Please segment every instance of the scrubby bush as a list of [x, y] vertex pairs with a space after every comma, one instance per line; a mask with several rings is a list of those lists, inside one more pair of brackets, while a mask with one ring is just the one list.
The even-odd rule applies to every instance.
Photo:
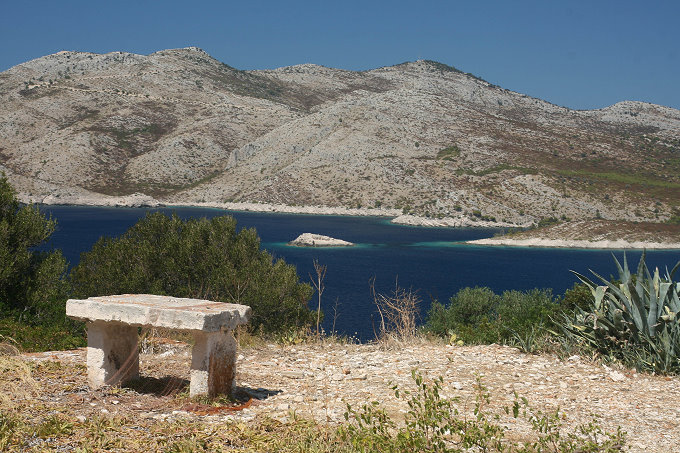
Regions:
[[534, 326], [549, 324], [551, 322], [549, 317], [555, 313], [559, 306], [550, 289], [533, 289], [525, 292], [513, 290], [503, 292], [497, 311], [498, 313], [498, 322], [505, 328], [517, 333], [529, 331]]
[[662, 277], [657, 267], [652, 275], [647, 267], [643, 252], [635, 275], [630, 272], [625, 254], [623, 265], [614, 257], [619, 275], [617, 283], [610, 281], [594, 273], [603, 285], [598, 285], [583, 275], [576, 274], [591, 292], [590, 303], [586, 308], [576, 307], [572, 314], [563, 316], [559, 324], [563, 333], [576, 342], [593, 349], [608, 359], [617, 360], [642, 370], [670, 373], [680, 373], [680, 283], [673, 281], [673, 274], [680, 264]]
[[16, 193], [7, 180], [4, 175], [0, 175], [0, 309], [5, 317], [9, 315], [29, 323], [46, 324], [63, 320], [65, 311], [64, 306], [68, 287], [64, 280], [67, 264], [60, 251], [40, 252], [35, 249], [48, 240], [55, 229], [56, 222], [45, 217], [35, 206], [21, 205], [16, 198]]
[[274, 260], [268, 252], [260, 249], [260, 241], [254, 229], [237, 229], [235, 220], [229, 216], [183, 220], [174, 215], [169, 217], [161, 213], [148, 214], [119, 238], [101, 238], [90, 251], [82, 254], [80, 262], [70, 274], [74, 296], [81, 297], [128, 293], [149, 293], [168, 296], [197, 298], [250, 305], [254, 312], [249, 326], [269, 333], [309, 325], [317, 316], [306, 306], [313, 293], [310, 285], [300, 283], [295, 267], [280, 259]]
[[440, 336], [449, 336], [455, 333], [459, 337], [465, 342], [495, 342], [496, 334], [491, 322], [496, 316], [495, 312], [498, 304], [498, 296], [488, 288], [463, 288], [455, 295], [451, 297], [449, 304], [446, 306], [437, 301], [433, 302], [426, 318], [424, 331]]
[[417, 292], [412, 289], [401, 288], [396, 282], [395, 287], [390, 294], [377, 293], [374, 286], [375, 280], [373, 279], [370, 283], [375, 305], [378, 311], [380, 319], [379, 330], [378, 328], [377, 339], [385, 340], [389, 339], [406, 340], [414, 338], [417, 333], [417, 321], [421, 299]]
[[592, 294], [590, 289], [585, 283], [575, 283], [570, 289], [566, 290], [560, 302], [560, 305], [563, 312], [567, 313], [571, 313], [577, 308], [586, 309], [590, 306], [592, 299]]
[[447, 306], [435, 301], [428, 313], [424, 331], [440, 336], [450, 336], [454, 334], [466, 343], [486, 343], [511, 341], [516, 336], [524, 337], [534, 334], [536, 329], [541, 329], [551, 324], [550, 316], [559, 311], [559, 305], [552, 295], [551, 291], [535, 289], [526, 292], [516, 291], [506, 291], [498, 295], [488, 288], [462, 288], [451, 298]]
[[44, 216], [35, 206], [23, 205], [17, 200], [16, 193], [3, 174], [0, 177], [0, 337], [12, 337], [23, 350], [43, 350], [63, 347], [67, 348], [82, 345], [84, 341], [82, 324], [70, 321], [65, 316], [65, 303], [68, 293], [68, 283], [65, 278], [67, 263], [60, 251], [37, 251], [36, 248], [48, 241], [56, 226], [56, 222]]

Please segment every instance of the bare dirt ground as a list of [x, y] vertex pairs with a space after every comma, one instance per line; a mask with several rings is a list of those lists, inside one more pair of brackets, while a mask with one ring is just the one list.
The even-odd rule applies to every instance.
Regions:
[[97, 417], [132, 417], [141, 427], [176, 420], [201, 421], [210, 424], [253, 423], [265, 417], [285, 421], [293, 417], [314, 418], [317, 422], [332, 425], [343, 422], [348, 403], [357, 408], [370, 401], [378, 401], [397, 419], [407, 408], [405, 401], [396, 398], [392, 386], [407, 390], [415, 390], [411, 372], [416, 369], [428, 378], [444, 377], [444, 396], [458, 398], [461, 414], [471, 414], [474, 406], [477, 377], [487, 387], [491, 397], [490, 410], [501, 415], [501, 423], [508, 428], [508, 437], [527, 438], [529, 425], [506, 416], [501, 408], [513, 404], [515, 392], [528, 398], [530, 406], [545, 411], [559, 409], [566, 429], [596, 418], [607, 431], [614, 431], [620, 426], [627, 434], [627, 444], [632, 452], [680, 452], [680, 433], [677, 428], [680, 417], [680, 378], [639, 374], [632, 370], [610, 368], [577, 356], [563, 360], [547, 355], [527, 355], [507, 346], [450, 346], [428, 343], [382, 346], [377, 344], [357, 345], [320, 342], [290, 346], [268, 344], [243, 349], [239, 352], [236, 401], [222, 406], [206, 406], [187, 398], [190, 347], [182, 343], [170, 343], [153, 354], [141, 354], [141, 380], [123, 388], [105, 388], [93, 391], [87, 387], [84, 350], [19, 355], [19, 359], [33, 369], [31, 380], [21, 381], [17, 392], [17, 377], [5, 372], [0, 378], [1, 403], [4, 407], [41, 417], [57, 412], [79, 422]]

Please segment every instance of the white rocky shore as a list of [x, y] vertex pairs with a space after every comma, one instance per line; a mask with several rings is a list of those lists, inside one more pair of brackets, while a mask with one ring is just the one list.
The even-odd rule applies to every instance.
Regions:
[[263, 212], [292, 213], [318, 215], [363, 216], [392, 217], [391, 223], [403, 225], [437, 227], [487, 227], [491, 228], [506, 227], [521, 227], [530, 225], [519, 225], [510, 223], [479, 220], [462, 215], [455, 217], [446, 217], [437, 219], [412, 215], [404, 215], [400, 209], [378, 208], [355, 208], [320, 206], [293, 206], [280, 204], [233, 202], [227, 203], [200, 202], [190, 204], [190, 206], [219, 208], [219, 209]]
[[[168, 201], [167, 206], [213, 208], [238, 211], [323, 215], [392, 217], [391, 223], [401, 225], [435, 227], [475, 227], [488, 228], [511, 227], [525, 227], [529, 225], [519, 225], [503, 222], [496, 222], [473, 219], [464, 215], [436, 219], [411, 215], [403, 215], [400, 210], [381, 208], [354, 208], [319, 206], [293, 206], [282, 204], [235, 202], [222, 203], [210, 202], [173, 203]], [[466, 243], [476, 245], [530, 247], [601, 249], [650, 249], [661, 250], [680, 249], [680, 242], [613, 239], [599, 239], [595, 240], [547, 238], [541, 237], [526, 238], [494, 237], [468, 241]], [[106, 196], [81, 189], [60, 191], [43, 197], [32, 197], [24, 193], [18, 193], [20, 201], [27, 203], [37, 203], [51, 205], [109, 206], [120, 207], [154, 207], [163, 206], [167, 204], [143, 193], [137, 193], [125, 196]], [[342, 246], [355, 245], [346, 241], [309, 233], [305, 233], [289, 244], [301, 246]], [[328, 239], [310, 239], [304, 235], [315, 236]]]
[[438, 227], [474, 227], [487, 228], [510, 227], [520, 227], [523, 225], [512, 224], [512, 223], [478, 220], [462, 215], [459, 217], [429, 218], [412, 215], [401, 215], [392, 219], [391, 223], [403, 225]]
[[136, 193], [124, 196], [109, 196], [97, 194], [88, 191], [76, 192], [72, 192], [64, 191], [42, 197], [29, 196], [20, 193], [18, 197], [21, 202], [28, 203], [33, 203], [49, 205], [101, 206], [104, 207], [154, 207], [163, 206], [163, 204], [151, 196], [141, 193]]
[[352, 208], [340, 207], [318, 206], [311, 205], [303, 206], [294, 206], [283, 204], [257, 203], [249, 202], [228, 202], [224, 203], [212, 202], [184, 202], [178, 203], [168, 202], [168, 204], [176, 206], [202, 207], [241, 211], [300, 214], [319, 215], [362, 216], [391, 217], [395, 217], [401, 214], [401, 210], [381, 208]]
[[517, 239], [499, 237], [497, 238], [489, 238], [467, 241], [468, 244], [478, 245], [501, 246], [532, 247], [569, 248], [604, 249], [680, 249], [680, 242], [657, 242], [614, 240], [598, 240], [594, 241], [584, 240], [571, 240], [539, 238]]
[[303, 233], [294, 240], [287, 244], [293, 246], [318, 247], [336, 247], [340, 246], [344, 247], [349, 246], [354, 246], [355, 244], [351, 242], [323, 235], [310, 233]]
[[81, 189], [79, 190], [55, 192], [55, 194], [42, 197], [37, 197], [22, 193], [18, 194], [21, 201], [27, 203], [36, 203], [50, 205], [63, 205], [149, 207], [167, 206], [188, 207], [200, 207], [239, 211], [320, 215], [391, 217], [391, 223], [403, 225], [435, 227], [483, 227], [487, 228], [502, 227], [520, 227], [529, 225], [520, 225], [503, 222], [494, 222], [474, 219], [463, 215], [456, 217], [448, 217], [436, 219], [411, 215], [403, 215], [401, 210], [385, 208], [355, 208], [320, 206], [294, 206], [282, 204], [278, 204], [243, 202], [228, 202], [224, 203], [212, 202], [185, 202], [175, 203], [171, 201], [160, 201], [146, 194], [138, 193], [126, 196], [105, 196]]

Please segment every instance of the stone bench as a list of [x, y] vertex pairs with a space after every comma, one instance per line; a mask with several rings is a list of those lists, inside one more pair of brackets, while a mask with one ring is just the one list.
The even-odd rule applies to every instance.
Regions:
[[234, 382], [237, 344], [232, 331], [238, 326], [247, 322], [252, 312], [249, 306], [211, 301], [142, 294], [138, 295], [119, 295], [92, 297], [83, 300], [69, 299], [66, 306], [66, 314], [70, 318], [87, 322], [87, 367], [89, 384], [93, 389], [105, 385], [117, 385], [139, 376], [138, 327], [155, 327], [186, 331], [193, 333], [194, 343], [192, 351], [190, 379], [190, 396], [206, 394], [210, 396], [230, 393]]

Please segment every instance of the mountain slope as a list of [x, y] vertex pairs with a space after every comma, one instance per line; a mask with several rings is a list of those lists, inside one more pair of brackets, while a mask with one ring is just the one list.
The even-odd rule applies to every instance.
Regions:
[[307, 64], [265, 71], [240, 71], [220, 63], [196, 47], [161, 51], [147, 56], [119, 53], [102, 55], [64, 52], [24, 63], [0, 74], [0, 166], [27, 199], [39, 200], [60, 195], [126, 195], [142, 192], [168, 203], [226, 202], [233, 201], [354, 207], [383, 206], [432, 217], [457, 216], [526, 224], [543, 217], [593, 218], [658, 221], [670, 217], [680, 202], [680, 111], [656, 105], [626, 101], [601, 110], [575, 111], [501, 88], [441, 63], [422, 60], [358, 73]]

